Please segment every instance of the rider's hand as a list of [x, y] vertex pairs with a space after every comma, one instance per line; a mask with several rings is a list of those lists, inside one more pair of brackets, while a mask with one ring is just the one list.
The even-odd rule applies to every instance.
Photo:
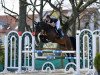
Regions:
[[55, 23], [53, 23], [55, 22], [51, 23], [52, 26], [55, 27]]
[[55, 27], [55, 23], [54, 22], [52, 23], [47, 23], [53, 27]]

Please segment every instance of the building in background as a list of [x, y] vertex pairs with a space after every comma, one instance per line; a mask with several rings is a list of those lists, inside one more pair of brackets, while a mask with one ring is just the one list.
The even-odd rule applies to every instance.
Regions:
[[[78, 24], [79, 22], [77, 21], [76, 25], [76, 29], [80, 29], [80, 30], [84, 29], [84, 28], [93, 30], [98, 29], [100, 29], [100, 18], [99, 13], [97, 8], [90, 8], [86, 9], [83, 13], [80, 14], [79, 20], [80, 18], [80, 24]], [[0, 15], [0, 37], [3, 41], [4, 39], [4, 35], [8, 33], [8, 32], [12, 30], [16, 30], [17, 32], [18, 28], [18, 21], [14, 18], [11, 16], [6, 15], [2, 15], [1, 17]], [[33, 22], [32, 24], [32, 15], [28, 15], [27, 20], [26, 19], [27, 25], [29, 25], [32, 29], [33, 24], [32, 26]], [[61, 12], [65, 14], [64, 15], [70, 16], [72, 12], [71, 10], [64, 10]], [[51, 13], [53, 11], [44, 11], [44, 16]], [[37, 14], [36, 14], [34, 18], [34, 19], [38, 21], [39, 17]], [[14, 15], [12, 16], [16, 17], [18, 16]]]

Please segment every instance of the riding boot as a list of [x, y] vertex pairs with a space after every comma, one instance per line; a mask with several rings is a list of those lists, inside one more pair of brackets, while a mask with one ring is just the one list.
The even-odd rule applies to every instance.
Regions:
[[60, 37], [61, 38], [65, 37], [64, 36], [64, 35], [61, 29], [59, 29], [57, 30]]

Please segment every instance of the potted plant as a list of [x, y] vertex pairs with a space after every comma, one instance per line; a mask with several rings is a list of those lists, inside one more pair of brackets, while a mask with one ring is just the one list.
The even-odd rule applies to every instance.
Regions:
[[94, 61], [94, 66], [98, 73], [98, 75], [100, 75], [100, 53], [97, 53], [95, 58]]

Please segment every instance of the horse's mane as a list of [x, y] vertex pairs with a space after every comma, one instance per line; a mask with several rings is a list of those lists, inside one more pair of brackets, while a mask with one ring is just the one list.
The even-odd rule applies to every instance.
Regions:
[[41, 27], [43, 30], [48, 31], [54, 29], [54, 27], [52, 27], [52, 26], [48, 24], [43, 21], [41, 22], [40, 23]]

